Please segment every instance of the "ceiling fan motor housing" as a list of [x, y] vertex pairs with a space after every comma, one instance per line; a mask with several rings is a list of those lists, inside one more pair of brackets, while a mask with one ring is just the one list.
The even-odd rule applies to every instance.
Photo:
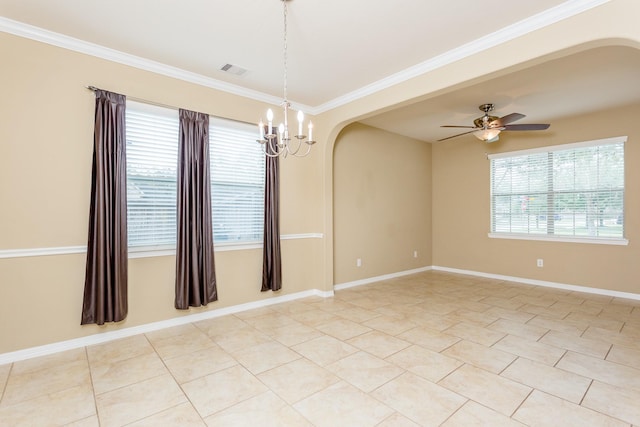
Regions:
[[478, 108], [485, 113], [483, 116], [474, 120], [474, 124], [477, 128], [481, 128], [485, 129], [489, 127], [489, 124], [500, 118], [495, 116], [491, 116], [487, 113], [494, 110], [495, 106], [491, 103], [487, 103], [479, 106]]
[[483, 104], [479, 106], [479, 109], [487, 114], [488, 112], [493, 111], [495, 106], [491, 103], [486, 103], [488, 104]]
[[481, 117], [474, 120], [474, 125], [479, 128], [484, 128], [488, 127], [490, 123], [498, 119], [500, 117], [493, 116], [489, 116], [487, 113], [486, 115]]

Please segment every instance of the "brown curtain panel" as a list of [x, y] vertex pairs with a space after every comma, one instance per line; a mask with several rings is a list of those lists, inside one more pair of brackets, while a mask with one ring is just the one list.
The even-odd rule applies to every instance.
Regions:
[[81, 324], [103, 324], [107, 322], [118, 322], [125, 318], [128, 310], [127, 293], [127, 276], [128, 262], [127, 239], [126, 156], [125, 110], [126, 106], [126, 96], [96, 89], [94, 140], [91, 195], [85, 281]]
[[177, 201], [177, 241], [176, 262], [175, 309], [187, 309], [191, 306], [198, 307], [217, 300], [217, 294], [215, 270], [211, 207], [209, 156], [209, 115], [180, 109], [180, 130]]
[[[281, 260], [279, 217], [279, 157], [272, 157], [266, 156], [265, 179], [264, 216], [263, 251], [263, 272], [261, 292], [270, 290], [277, 291], [281, 289], [282, 285]], [[269, 149], [269, 144], [266, 144], [265, 148]]]

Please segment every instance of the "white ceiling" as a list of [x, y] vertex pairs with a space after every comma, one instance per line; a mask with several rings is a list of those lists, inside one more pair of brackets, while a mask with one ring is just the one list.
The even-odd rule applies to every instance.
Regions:
[[[510, 37], [530, 31], [599, 4], [606, 0], [547, 0], [525, 1], [484, 0], [403, 0], [385, 1], [363, 0], [288, 0], [288, 97], [294, 104], [320, 112], [360, 95], [378, 90], [436, 60], [472, 47], [504, 42]], [[113, 0], [0, 0], [0, 30], [68, 46], [85, 44], [81, 51], [90, 51], [95, 47], [102, 52], [132, 55], [126, 61], [168, 66], [207, 82], [219, 82], [228, 86], [247, 90], [247, 94], [263, 100], [281, 98], [283, 89], [283, 3], [279, 0]], [[551, 121], [557, 117], [581, 113], [614, 102], [637, 102], [640, 98], [639, 74], [640, 56], [633, 49], [614, 48], [577, 54], [571, 61], [560, 59], [407, 107], [363, 120], [367, 124], [428, 141], [433, 141], [452, 134], [451, 129], [442, 130], [440, 124], [469, 125], [480, 113], [476, 106], [489, 102], [495, 103], [498, 117], [515, 111], [528, 115], [521, 123]], [[248, 69], [243, 76], [230, 75], [219, 70], [227, 62]], [[611, 80], [603, 80], [602, 72], [628, 82], [620, 89], [610, 90]], [[588, 95], [603, 88], [609, 89], [598, 96]]]
[[[515, 112], [527, 115], [513, 124], [540, 123], [552, 123], [556, 119], [590, 113], [640, 102], [640, 50], [630, 47], [613, 46], [595, 48], [550, 61], [441, 95], [437, 97], [362, 120], [366, 124], [410, 137], [432, 142], [467, 131], [469, 129], [442, 128], [441, 125], [454, 125], [473, 126], [473, 120], [485, 114], [478, 109], [481, 104], [494, 103], [496, 108], [491, 115], [500, 117]], [[464, 137], [474, 139], [471, 134]]]

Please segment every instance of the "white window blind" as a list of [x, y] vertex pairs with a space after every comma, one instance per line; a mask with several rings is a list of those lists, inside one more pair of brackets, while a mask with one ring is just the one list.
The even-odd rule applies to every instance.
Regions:
[[265, 165], [265, 156], [256, 140], [255, 126], [214, 117], [210, 117], [210, 153], [212, 209], [214, 237], [214, 242], [249, 242], [261, 241], [263, 234]]
[[[128, 101], [126, 115], [127, 160], [127, 198], [128, 246], [147, 249], [175, 248], [176, 241], [177, 201], [177, 177], [179, 130], [179, 118], [177, 110]], [[210, 116], [210, 153], [212, 212], [215, 243], [231, 242], [238, 244], [261, 241], [263, 226], [265, 157], [259, 144], [255, 142], [255, 126]]]
[[128, 243], [129, 247], [154, 246], [175, 246], [176, 238], [177, 159], [178, 153], [179, 130], [178, 111], [129, 101], [126, 108], [127, 170], [127, 199]]
[[624, 239], [624, 143], [627, 139], [623, 137], [509, 153], [489, 156], [491, 172], [491, 233], [520, 234], [540, 236], [594, 239]]

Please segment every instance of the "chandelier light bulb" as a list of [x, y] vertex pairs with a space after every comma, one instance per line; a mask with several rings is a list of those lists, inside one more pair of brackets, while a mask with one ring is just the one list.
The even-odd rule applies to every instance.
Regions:
[[268, 134], [272, 135], [273, 133], [273, 111], [270, 109], [269, 108], [267, 112], [268, 128]]
[[302, 130], [304, 118], [304, 114], [301, 110], [297, 112], [298, 128], [298, 135], [301, 136], [303, 135]]

